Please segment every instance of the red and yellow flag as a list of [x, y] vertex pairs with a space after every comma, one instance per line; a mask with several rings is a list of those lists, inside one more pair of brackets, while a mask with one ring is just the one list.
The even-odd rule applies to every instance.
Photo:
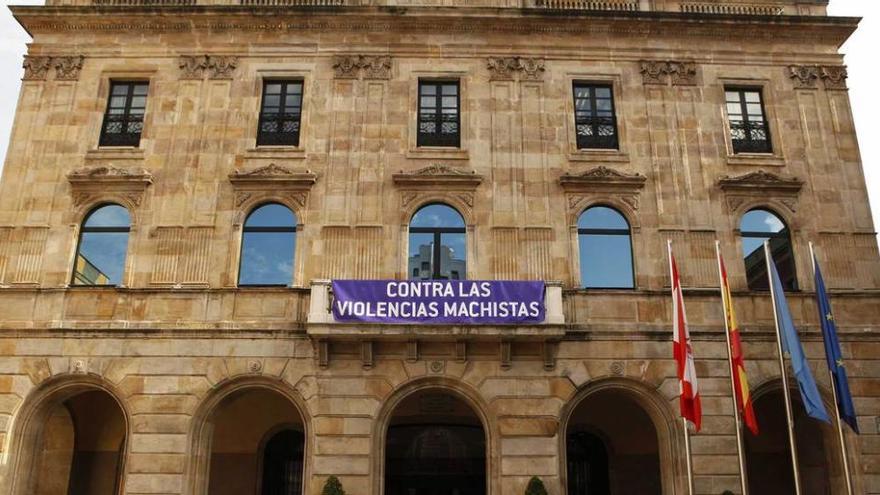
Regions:
[[721, 273], [722, 283], [721, 291], [725, 315], [730, 338], [731, 355], [736, 404], [740, 411], [744, 422], [754, 435], [758, 435], [758, 426], [752, 403], [748, 382], [744, 365], [744, 358], [741, 344], [739, 327], [736, 320], [726, 268], [719, 252], [718, 260]]

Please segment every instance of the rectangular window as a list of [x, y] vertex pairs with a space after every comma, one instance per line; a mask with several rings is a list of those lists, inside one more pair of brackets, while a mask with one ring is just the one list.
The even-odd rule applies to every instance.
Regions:
[[110, 95], [103, 123], [99, 146], [139, 146], [141, 136], [143, 128], [148, 86], [148, 82], [111, 82]]
[[577, 149], [618, 149], [619, 145], [617, 131], [615, 109], [613, 99], [613, 91], [611, 85], [603, 85], [574, 83], [575, 122]]
[[278, 146], [298, 146], [300, 134], [303, 85], [302, 81], [285, 81], [272, 80], [264, 82], [263, 93], [257, 140], [257, 146], [273, 145]]
[[458, 81], [419, 81], [419, 101], [417, 146], [460, 147], [460, 89]]
[[772, 148], [768, 124], [764, 112], [761, 89], [756, 88], [725, 88], [726, 104], [734, 153], [772, 153]]

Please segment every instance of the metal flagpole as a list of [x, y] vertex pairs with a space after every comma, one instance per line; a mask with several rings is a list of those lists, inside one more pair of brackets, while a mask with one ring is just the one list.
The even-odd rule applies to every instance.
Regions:
[[[829, 375], [831, 384], [832, 396], [834, 404], [835, 418], [845, 476], [847, 491], [847, 495], [852, 495], [853, 493], [849, 463], [848, 458], [848, 452], [841, 419], [837, 397], [836, 382], [833, 371], [829, 368]], [[811, 258], [811, 265], [815, 280], [816, 268], [816, 259], [812, 242], [809, 242], [809, 246]]]
[[735, 371], [733, 361], [729, 323], [724, 278], [722, 272], [720, 246], [720, 242], [716, 239], [715, 244], [716, 254], [721, 292], [724, 317], [724, 324], [730, 375], [730, 381], [732, 396], [734, 403], [734, 414], [736, 429], [737, 452], [740, 472], [741, 489], [743, 495], [748, 495], [747, 476], [744, 454], [742, 434], [742, 424], [739, 409], [736, 398], [737, 394], [734, 378]]
[[[686, 467], [688, 487], [688, 491], [689, 495], [694, 495], [694, 489], [693, 468], [691, 456], [691, 452], [690, 431], [689, 431], [687, 418], [682, 415], [682, 421], [684, 433], [685, 441]], [[668, 261], [672, 292], [675, 294], [675, 281], [672, 262], [671, 239], [667, 239]], [[682, 390], [681, 379], [680, 377], [679, 379], [680, 394]], [[673, 297], [673, 304], [675, 304], [675, 297]]]
[[776, 306], [776, 297], [772, 273], [772, 269], [770, 264], [772, 259], [770, 252], [768, 240], [764, 242], [765, 259], [773, 309], [777, 341], [778, 358], [783, 388], [790, 452], [792, 462], [793, 476], [796, 495], [801, 495], [801, 491], [799, 475], [799, 466], [796, 448], [795, 435], [792, 415], [791, 400], [788, 385], [788, 381], [783, 352], [781, 332], [779, 326], [779, 321]]

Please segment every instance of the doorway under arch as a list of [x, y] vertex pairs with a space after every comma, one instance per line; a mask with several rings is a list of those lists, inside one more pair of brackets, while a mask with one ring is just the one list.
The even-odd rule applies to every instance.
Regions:
[[391, 416], [385, 436], [384, 495], [485, 495], [487, 491], [487, 438], [482, 420], [470, 405], [456, 395], [445, 390], [428, 388], [414, 392], [398, 403]]

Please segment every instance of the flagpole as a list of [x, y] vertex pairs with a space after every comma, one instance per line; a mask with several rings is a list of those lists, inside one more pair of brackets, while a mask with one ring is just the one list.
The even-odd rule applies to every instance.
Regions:
[[[688, 488], [689, 495], [694, 495], [694, 485], [690, 435], [687, 418], [682, 415], [682, 420], [685, 442], [686, 468]], [[675, 282], [673, 273], [671, 243], [671, 239], [667, 239], [668, 262], [672, 291], [675, 292]], [[680, 394], [682, 389], [680, 378], [679, 380]]]
[[[838, 402], [835, 377], [833, 371], [829, 367], [829, 374], [834, 405], [835, 419], [839, 441], [848, 495], [852, 495], [853, 491], [848, 456], [848, 452], [841, 419]], [[812, 242], [809, 242], [809, 247], [811, 258], [811, 266], [813, 271], [814, 279], [816, 274], [816, 259]]]
[[734, 369], [731, 345], [730, 329], [728, 322], [728, 309], [725, 300], [725, 285], [722, 270], [721, 263], [720, 242], [716, 239], [715, 243], [716, 255], [724, 316], [724, 324], [727, 347], [728, 361], [730, 373], [730, 379], [731, 391], [734, 404], [734, 412], [738, 459], [742, 494], [748, 495], [747, 476], [744, 453], [742, 434], [742, 423], [736, 398], [737, 394], [734, 378], [735, 369]]
[[796, 448], [795, 435], [792, 414], [791, 401], [783, 352], [782, 341], [776, 305], [776, 297], [771, 265], [772, 259], [769, 247], [769, 241], [764, 241], [765, 260], [771, 296], [773, 310], [777, 341], [778, 358], [783, 388], [790, 452], [792, 462], [793, 476], [796, 495], [801, 495], [801, 491], [799, 475], [799, 466]]

